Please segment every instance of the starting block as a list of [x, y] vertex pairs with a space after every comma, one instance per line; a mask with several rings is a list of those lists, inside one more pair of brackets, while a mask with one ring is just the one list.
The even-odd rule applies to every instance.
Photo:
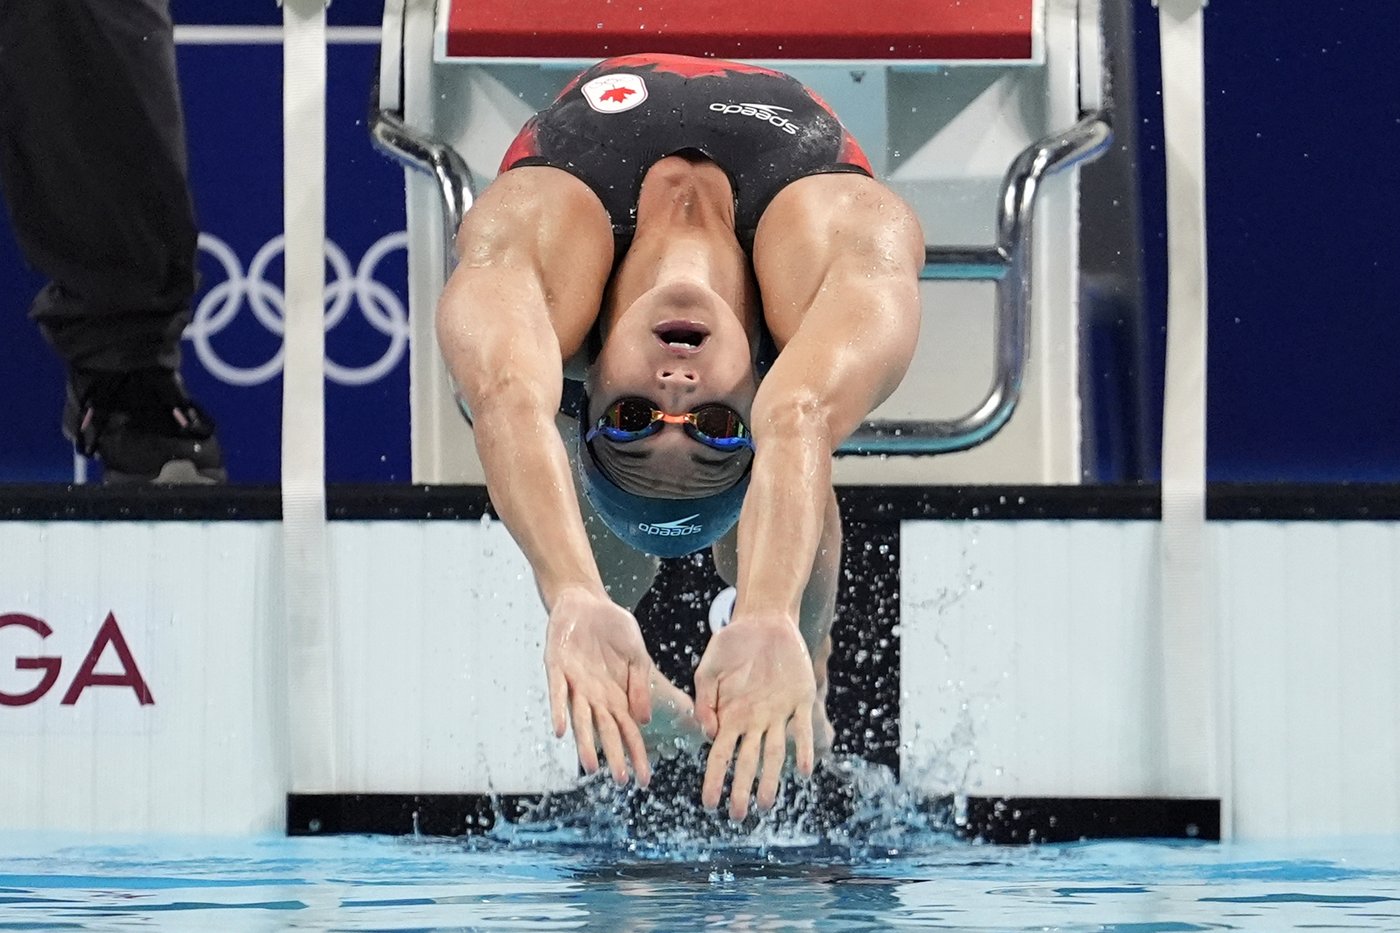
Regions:
[[579, 71], [603, 57], [640, 52], [667, 52], [750, 61], [790, 73], [825, 97], [865, 149], [878, 176], [915, 207], [927, 233], [923, 329], [915, 360], [903, 385], [841, 449], [846, 457], [836, 465], [838, 483], [1079, 482], [1080, 472], [1078, 340], [1078, 198], [1075, 165], [1105, 149], [1112, 135], [1098, 0], [887, 0], [852, 17], [849, 6], [824, 0], [775, 0], [758, 8], [741, 0], [639, 0], [632, 4], [581, 0], [387, 0], [379, 78], [372, 103], [372, 134], [380, 148], [407, 164], [413, 482], [480, 484], [483, 476], [433, 336], [433, 310], [452, 263], [453, 237], [474, 193], [490, 181], [515, 132]]

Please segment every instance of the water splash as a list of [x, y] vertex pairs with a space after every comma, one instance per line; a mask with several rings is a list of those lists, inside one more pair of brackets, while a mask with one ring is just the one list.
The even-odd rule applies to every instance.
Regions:
[[600, 773], [571, 793], [547, 797], [514, 819], [499, 821], [487, 837], [510, 847], [585, 848], [598, 855], [713, 865], [757, 860], [768, 864], [855, 863], [945, 846], [952, 840], [953, 808], [948, 800], [930, 801], [896, 779], [891, 769], [854, 758], [833, 758], [822, 762], [810, 780], [788, 775], [781, 786], [777, 804], [769, 812], [752, 814], [743, 822], [730, 821], [723, 811], [707, 811], [698, 800], [704, 761], [687, 756], [659, 762], [650, 788], [618, 787]]

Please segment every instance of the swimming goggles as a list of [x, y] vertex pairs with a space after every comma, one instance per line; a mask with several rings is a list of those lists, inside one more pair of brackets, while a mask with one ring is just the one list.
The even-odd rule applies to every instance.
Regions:
[[667, 424], [679, 424], [688, 436], [709, 447], [725, 452], [754, 447], [748, 428], [738, 413], [730, 407], [717, 403], [708, 403], [684, 414], [674, 415], [665, 413], [648, 400], [637, 397], [623, 397], [609, 406], [584, 438], [587, 443], [600, 435], [617, 443], [626, 443], [654, 435]]

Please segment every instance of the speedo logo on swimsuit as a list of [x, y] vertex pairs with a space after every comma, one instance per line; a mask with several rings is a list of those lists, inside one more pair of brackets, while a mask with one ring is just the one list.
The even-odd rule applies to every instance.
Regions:
[[684, 536], [696, 534], [702, 532], [702, 526], [697, 524], [686, 524], [698, 518], [699, 513], [690, 516], [664, 523], [639, 523], [638, 529], [647, 535], [662, 536]]
[[780, 114], [792, 112], [790, 108], [785, 108], [774, 105], [747, 103], [716, 103], [709, 104], [710, 111], [725, 114], [735, 114], [752, 117], [768, 123], [782, 130], [789, 135], [796, 135], [798, 130], [796, 125]]

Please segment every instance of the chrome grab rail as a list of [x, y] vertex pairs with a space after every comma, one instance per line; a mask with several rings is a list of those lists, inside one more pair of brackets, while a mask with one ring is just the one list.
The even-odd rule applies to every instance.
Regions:
[[1020, 398], [1029, 346], [1034, 205], [1043, 178], [1099, 154], [1110, 144], [1112, 132], [1105, 112], [1086, 115], [1067, 132], [1044, 138], [1022, 152], [1013, 162], [1004, 177], [998, 200], [997, 244], [990, 247], [927, 247], [922, 278], [926, 280], [996, 282], [997, 308], [995, 326], [996, 366], [992, 385], [980, 403], [958, 419], [936, 421], [886, 420], [864, 422], [836, 452], [841, 455], [929, 455], [969, 449], [991, 438], [1009, 421]]
[[[455, 238], [462, 219], [474, 200], [475, 190], [469, 168], [459, 153], [449, 145], [411, 129], [399, 112], [381, 108], [376, 105], [371, 108], [369, 125], [372, 141], [376, 147], [404, 165], [429, 175], [435, 180], [443, 214], [443, 243], [445, 276], [455, 267]], [[372, 100], [379, 101], [378, 87], [373, 90]]]
[[[997, 243], [989, 247], [928, 247], [921, 277], [926, 280], [993, 281], [997, 288], [997, 309], [995, 326], [996, 366], [992, 385], [979, 404], [959, 418], [939, 421], [866, 420], [837, 451], [837, 455], [932, 455], [969, 449], [990, 439], [1009, 421], [1021, 396], [1029, 344], [1034, 205], [1042, 181], [1048, 176], [1096, 156], [1106, 149], [1113, 138], [1108, 109], [1087, 113], [1070, 130], [1038, 140], [1015, 159], [1004, 176], [998, 201]], [[455, 266], [454, 236], [476, 193], [468, 165], [451, 146], [408, 127], [399, 111], [380, 107], [377, 85], [372, 95], [370, 130], [375, 147], [402, 163], [434, 178], [443, 210], [444, 271], [448, 274]]]

